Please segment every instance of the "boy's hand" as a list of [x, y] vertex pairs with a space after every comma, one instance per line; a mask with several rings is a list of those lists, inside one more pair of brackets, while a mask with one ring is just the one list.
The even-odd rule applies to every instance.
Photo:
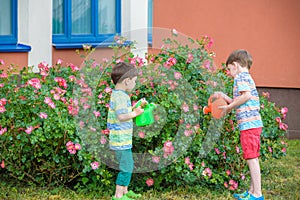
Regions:
[[141, 115], [144, 111], [145, 110], [141, 108], [141, 106], [138, 107], [133, 109], [133, 111], [129, 113], [123, 114], [121, 114], [117, 115], [117, 116], [120, 121], [124, 121], [135, 118], [137, 116]]
[[138, 107], [133, 109], [134, 117], [141, 115], [144, 111], [144, 108], [143, 110], [141, 106]]
[[[232, 99], [227, 95], [222, 92], [217, 91], [216, 93], [215, 91], [212, 95], [213, 98], [222, 98], [229, 104], [234, 100]], [[230, 110], [232, 109], [231, 107]]]
[[214, 92], [212, 95], [213, 98], [224, 98], [226, 95], [222, 92]]
[[140, 106], [142, 107], [142, 108], [148, 103], [145, 98], [143, 98], [140, 100], [141, 102]]
[[229, 113], [232, 109], [230, 105], [225, 105], [223, 106], [219, 106], [218, 108], [222, 110], [222, 115], [225, 115]]

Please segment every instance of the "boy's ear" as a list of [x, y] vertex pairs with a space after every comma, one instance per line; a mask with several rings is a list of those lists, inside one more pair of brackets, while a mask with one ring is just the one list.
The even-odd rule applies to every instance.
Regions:
[[125, 85], [128, 85], [129, 79], [130, 78], [125, 78], [124, 81]]
[[236, 67], [238, 67], [239, 63], [235, 62], [231, 63]]

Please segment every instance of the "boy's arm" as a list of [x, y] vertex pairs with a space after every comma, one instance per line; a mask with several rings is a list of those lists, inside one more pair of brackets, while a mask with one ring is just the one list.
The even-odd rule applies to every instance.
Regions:
[[231, 111], [233, 109], [243, 104], [249, 100], [250, 100], [251, 96], [251, 92], [249, 91], [242, 91], [240, 96], [233, 100], [227, 105], [218, 107], [221, 109], [223, 109], [223, 112], [227, 113]]
[[222, 92], [214, 92], [213, 97], [218, 98], [218, 97], [222, 97], [228, 104], [232, 103], [233, 99], [231, 98], [227, 95]]
[[140, 107], [142, 106], [140, 106], [134, 109], [133, 110], [131, 113], [121, 114], [117, 115], [119, 121], [127, 121], [127, 120], [135, 118], [137, 116], [141, 115], [144, 111], [145, 110]]

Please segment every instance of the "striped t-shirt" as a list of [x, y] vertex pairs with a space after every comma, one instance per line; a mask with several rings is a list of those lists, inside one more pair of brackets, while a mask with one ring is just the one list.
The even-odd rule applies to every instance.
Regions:
[[241, 95], [241, 92], [246, 91], [250, 91], [251, 93], [251, 97], [248, 101], [241, 105], [236, 108], [236, 116], [240, 131], [241, 130], [245, 130], [255, 128], [263, 127], [263, 122], [262, 124], [261, 116], [259, 112], [260, 108], [260, 103], [258, 93], [254, 82], [251, 76], [248, 72], [242, 72], [237, 75], [234, 80], [233, 96], [236, 98]]
[[131, 101], [129, 96], [125, 91], [119, 90], [113, 90], [111, 96], [108, 114], [107, 121], [107, 127], [110, 131], [109, 137], [110, 141], [110, 148], [113, 150], [120, 150], [131, 149], [132, 147], [133, 120], [132, 119], [125, 121], [120, 122], [118, 119], [117, 115], [122, 114], [126, 114], [132, 112], [132, 110]]

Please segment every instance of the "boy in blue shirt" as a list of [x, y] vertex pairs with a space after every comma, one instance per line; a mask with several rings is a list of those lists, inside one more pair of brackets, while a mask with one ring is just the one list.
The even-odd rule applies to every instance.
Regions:
[[241, 194], [234, 194], [234, 197], [240, 200], [264, 200], [261, 190], [261, 177], [259, 161], [260, 141], [260, 137], [263, 125], [259, 111], [260, 109], [260, 105], [258, 93], [254, 82], [249, 72], [252, 62], [252, 56], [245, 50], [236, 50], [231, 53], [226, 62], [226, 65], [234, 79], [233, 96], [234, 98], [232, 99], [222, 92], [214, 92], [215, 97], [222, 96], [227, 101], [228, 105], [218, 107], [226, 113], [230, 112], [232, 109], [236, 109], [236, 116], [240, 132], [240, 140], [243, 152], [243, 158], [246, 160], [250, 170], [251, 182], [250, 189]]

